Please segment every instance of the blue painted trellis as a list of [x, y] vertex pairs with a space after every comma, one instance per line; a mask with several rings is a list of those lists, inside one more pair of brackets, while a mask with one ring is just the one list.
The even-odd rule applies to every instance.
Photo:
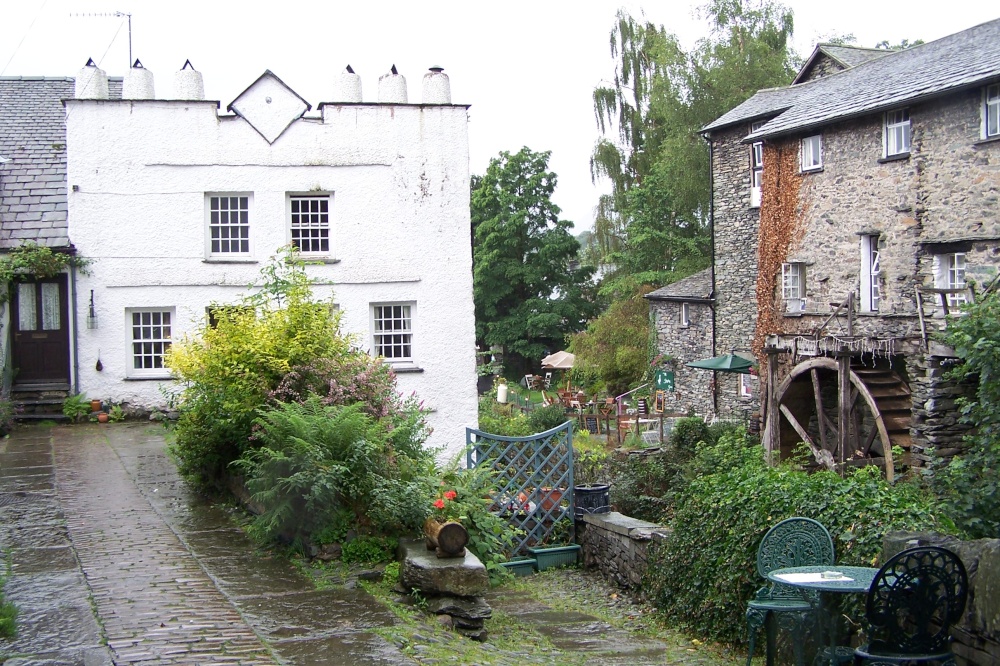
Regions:
[[510, 556], [526, 555], [529, 547], [550, 543], [553, 538], [573, 540], [574, 534], [573, 501], [573, 475], [572, 422], [568, 421], [556, 428], [526, 437], [510, 437], [491, 434], [467, 427], [467, 466], [471, 468], [487, 465], [495, 471], [494, 484], [496, 488], [492, 510], [508, 518], [521, 532], [515, 540]]

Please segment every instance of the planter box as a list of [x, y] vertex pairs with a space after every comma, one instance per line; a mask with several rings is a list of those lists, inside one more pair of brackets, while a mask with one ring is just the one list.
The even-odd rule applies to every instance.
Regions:
[[537, 562], [536, 559], [521, 559], [523, 560], [518, 560], [500, 563], [502, 566], [516, 576], [526, 576], [534, 574]]
[[569, 546], [548, 548], [528, 548], [529, 552], [534, 556], [537, 561], [537, 570], [542, 571], [548, 568], [575, 565], [581, 548], [578, 544]]
[[573, 490], [574, 494], [574, 505], [575, 516], [579, 518], [588, 513], [606, 513], [610, 511], [610, 499], [609, 492], [611, 487], [607, 484], [595, 484], [589, 485], [575, 486]]

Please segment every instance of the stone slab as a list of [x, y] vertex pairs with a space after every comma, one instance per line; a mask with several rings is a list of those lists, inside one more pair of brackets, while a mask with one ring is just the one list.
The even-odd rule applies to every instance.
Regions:
[[463, 596], [474, 596], [483, 592], [489, 588], [489, 579], [486, 568], [480, 560], [467, 549], [465, 557], [447, 558], [438, 558], [433, 551], [428, 551], [423, 540], [409, 540], [400, 542], [400, 551], [402, 562], [400, 574], [400, 582], [404, 590], [418, 589], [421, 593]]

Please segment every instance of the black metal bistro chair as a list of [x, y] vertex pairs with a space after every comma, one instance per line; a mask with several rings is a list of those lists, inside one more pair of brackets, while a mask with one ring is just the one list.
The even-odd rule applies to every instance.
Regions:
[[903, 551], [890, 559], [874, 578], [867, 597], [866, 617], [869, 628], [869, 643], [855, 650], [854, 664], [858, 666], [867, 662], [880, 665], [924, 663], [936, 662], [942, 665], [955, 665], [955, 660], [950, 648], [951, 639], [950, 628], [963, 614], [968, 596], [968, 581], [966, 569], [956, 554], [941, 547], [919, 547]]
[[[767, 666], [773, 666], [776, 649], [776, 631], [780, 628], [792, 632], [793, 648], [796, 664], [800, 666], [804, 663], [804, 648], [805, 630], [816, 623], [816, 600], [808, 598], [810, 593], [781, 583], [772, 582], [759, 590], [748, 604], [747, 617], [749, 640], [748, 666], [751, 662], [759, 630], [766, 625], [767, 653]], [[757, 572], [765, 580], [770, 571], [782, 568], [812, 565], [833, 565], [835, 561], [834, 545], [828, 531], [822, 524], [809, 518], [793, 517], [777, 523], [765, 535], [758, 549], [757, 558]]]

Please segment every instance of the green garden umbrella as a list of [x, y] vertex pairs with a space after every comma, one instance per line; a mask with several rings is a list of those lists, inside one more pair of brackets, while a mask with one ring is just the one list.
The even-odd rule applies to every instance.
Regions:
[[734, 373], [749, 374], [753, 365], [752, 361], [741, 356], [736, 355], [733, 351], [728, 354], [695, 361], [687, 364], [687, 367]]

